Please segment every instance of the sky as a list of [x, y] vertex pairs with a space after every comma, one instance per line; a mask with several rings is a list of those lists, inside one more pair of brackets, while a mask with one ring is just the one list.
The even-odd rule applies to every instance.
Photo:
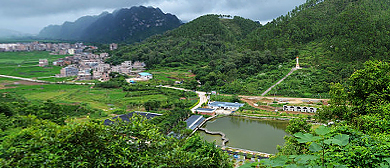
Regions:
[[67, 21], [74, 21], [80, 17], [87, 15], [97, 15], [105, 11], [111, 12], [117, 9], [143, 5], [144, 6], [158, 7], [165, 13], [170, 13], [175, 15], [184, 22], [190, 21], [200, 16], [207, 14], [222, 14], [234, 16], [239, 16], [257, 21], [259, 21], [264, 24], [279, 16], [287, 14], [287, 12], [304, 3], [307, 0], [1, 0], [0, 9], [0, 29], [5, 29], [17, 31], [24, 33], [34, 34], [38, 34], [41, 29], [49, 25], [59, 25]]

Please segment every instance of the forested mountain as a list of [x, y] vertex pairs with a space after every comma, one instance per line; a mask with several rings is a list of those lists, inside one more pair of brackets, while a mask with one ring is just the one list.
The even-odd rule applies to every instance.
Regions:
[[160, 9], [156, 8], [139, 6], [140, 7], [133, 7], [129, 9], [125, 8], [115, 11], [112, 13], [105, 12], [97, 16], [86, 16], [80, 18], [74, 22], [66, 22], [62, 25], [53, 25], [46, 27], [39, 33], [38, 37], [47, 39], [70, 40], [74, 40], [90, 42], [99, 42], [103, 43], [118, 42], [123, 42], [132, 43], [141, 41], [153, 35], [162, 33], [168, 30], [174, 29], [181, 25], [181, 21], [176, 16], [169, 14], [164, 14]]
[[332, 82], [344, 81], [357, 69], [362, 68], [362, 63], [368, 60], [388, 60], [390, 18], [389, 20], [390, 1], [356, 0], [309, 0], [304, 4], [297, 7], [287, 14], [279, 17], [263, 26], [253, 21], [239, 17], [229, 18], [224, 16], [210, 15], [203, 16], [163, 35], [154, 37], [142, 43], [128, 46], [116, 53], [109, 62], [118, 63], [124, 60], [145, 60], [150, 68], [167, 66], [171, 67], [184, 66], [196, 73], [198, 79], [202, 82], [204, 91], [212, 89], [227, 93], [259, 94], [285, 75], [294, 65], [294, 58], [299, 55], [301, 64], [304, 69], [295, 72], [280, 85], [270, 92], [287, 96], [303, 96], [314, 97], [318, 95], [326, 96]]

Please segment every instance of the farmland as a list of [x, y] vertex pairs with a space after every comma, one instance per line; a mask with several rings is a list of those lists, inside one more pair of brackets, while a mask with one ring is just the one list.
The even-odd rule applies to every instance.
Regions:
[[[173, 98], [171, 94], [158, 93], [156, 94], [145, 94], [145, 91], [132, 91], [131, 94], [136, 96], [126, 96], [130, 92], [126, 92], [121, 89], [112, 89], [94, 88], [90, 86], [78, 85], [38, 85], [8, 84], [16, 81], [4, 80], [4, 78], [0, 78], [0, 85], [6, 86], [9, 88], [1, 89], [0, 92], [5, 92], [20, 95], [30, 100], [36, 100], [40, 101], [51, 100], [58, 103], [75, 104], [83, 103], [88, 105], [94, 108], [106, 110], [122, 109], [133, 110], [144, 110], [144, 103], [151, 100], [161, 102], [167, 102], [176, 100], [180, 99], [177, 97]], [[191, 97], [196, 101], [196, 96]]]
[[53, 62], [59, 58], [65, 57], [67, 55], [50, 55], [49, 52], [35, 51], [33, 52], [0, 52], [0, 74], [5, 75], [16, 76], [21, 77], [32, 78], [49, 77], [59, 73], [61, 68], [62, 67], [54, 66], [50, 65], [46, 67], [37, 67], [39, 59], [48, 59], [49, 63]]

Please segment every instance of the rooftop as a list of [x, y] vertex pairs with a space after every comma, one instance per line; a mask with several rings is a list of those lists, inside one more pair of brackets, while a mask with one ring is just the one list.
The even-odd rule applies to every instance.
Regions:
[[238, 108], [244, 106], [244, 103], [240, 103], [234, 102], [236, 103], [226, 102], [220, 102], [217, 101], [209, 103], [210, 106], [225, 107], [233, 107]]
[[202, 123], [205, 119], [203, 116], [199, 115], [192, 115], [192, 116], [188, 118], [185, 122], [187, 123], [187, 128], [193, 130]]
[[140, 75], [143, 76], [149, 76], [153, 74], [151, 74], [146, 72], [137, 73]]
[[215, 109], [205, 108], [198, 108], [194, 110], [197, 111], [202, 111], [211, 112], [215, 111]]

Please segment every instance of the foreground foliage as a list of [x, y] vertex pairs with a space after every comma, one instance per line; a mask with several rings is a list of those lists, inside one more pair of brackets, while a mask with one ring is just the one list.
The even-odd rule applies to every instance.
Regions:
[[347, 85], [335, 84], [332, 88], [330, 95], [332, 95], [331, 105], [326, 107], [317, 114], [316, 118], [323, 121], [333, 121], [329, 127], [321, 126], [312, 131], [306, 129], [307, 122], [302, 121], [292, 120], [288, 130], [292, 137], [286, 137], [286, 142], [284, 146], [280, 148], [281, 151], [276, 158], [263, 162], [264, 165], [275, 167], [279, 166], [292, 167], [299, 167], [299, 166], [312, 167], [390, 167], [390, 135], [388, 129], [390, 125], [389, 116], [390, 97], [388, 96], [389, 82], [389, 70], [390, 64], [386, 62], [374, 61], [365, 62], [365, 68], [357, 71], [350, 77]]
[[34, 116], [22, 116], [25, 126], [18, 129], [21, 130], [3, 138], [0, 150], [0, 162], [5, 167], [115, 167], [223, 167], [232, 167], [226, 155], [214, 145], [204, 141], [198, 136], [194, 136], [186, 140], [184, 139], [180, 140], [168, 137], [161, 133], [156, 126], [139, 116], [135, 116], [128, 122], [115, 122], [115, 124], [108, 126], [102, 125], [101, 121], [96, 121], [92, 120], [81, 123], [70, 122], [62, 126], [46, 120], [41, 120]]

